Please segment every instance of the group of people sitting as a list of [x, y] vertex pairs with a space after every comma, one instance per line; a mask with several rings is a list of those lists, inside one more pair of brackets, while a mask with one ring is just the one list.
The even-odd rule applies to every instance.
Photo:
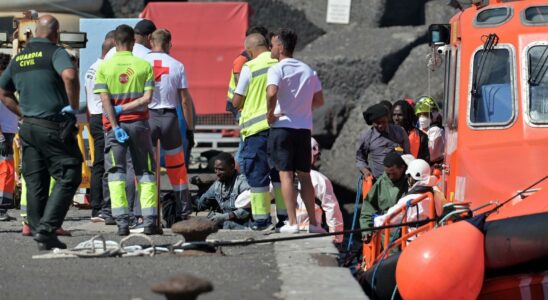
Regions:
[[[237, 171], [234, 157], [230, 153], [223, 152], [214, 157], [214, 169], [217, 179], [206, 192], [199, 196], [195, 201], [195, 210], [200, 211], [209, 210], [208, 218], [216, 222], [221, 229], [249, 230], [252, 221], [251, 210], [251, 188], [245, 176]], [[310, 173], [314, 189], [315, 203], [315, 217], [317, 224], [321, 224], [331, 232], [338, 232], [343, 230], [343, 220], [341, 211], [330, 180], [317, 170], [312, 169]], [[296, 211], [298, 226], [301, 231], [308, 231], [309, 219], [304, 203], [299, 192], [297, 199], [297, 206]], [[318, 142], [313, 138], [311, 139], [312, 167], [317, 162], [320, 156], [320, 150]], [[337, 244], [341, 244], [343, 240], [343, 235], [335, 235], [333, 241]], [[270, 197], [273, 202], [275, 190], [271, 183], [270, 190]], [[301, 190], [297, 179], [295, 185], [296, 189]]]
[[[438, 104], [430, 97], [424, 96], [418, 99], [416, 103], [410, 99], [400, 100], [392, 104], [388, 100], [371, 106], [362, 114], [365, 120], [371, 127], [363, 130], [358, 141], [356, 155], [357, 166], [365, 179], [374, 182], [364, 199], [361, 210], [360, 219], [360, 228], [365, 229], [381, 226], [385, 224], [388, 219], [391, 224], [401, 222], [403, 216], [392, 216], [395, 212], [406, 206], [421, 195], [428, 192], [432, 193], [437, 215], [441, 214], [443, 204], [447, 201], [437, 185], [440, 179], [431, 174], [434, 168], [440, 168], [444, 160], [444, 146], [445, 142], [444, 133], [441, 123], [441, 115]], [[407, 222], [428, 219], [430, 200], [426, 199], [417, 204], [413, 209], [407, 212]], [[364, 241], [368, 242], [371, 237], [371, 231], [363, 234]]]

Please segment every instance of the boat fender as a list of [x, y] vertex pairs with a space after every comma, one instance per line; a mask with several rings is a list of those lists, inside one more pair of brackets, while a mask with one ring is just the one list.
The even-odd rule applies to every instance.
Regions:
[[410, 300], [418, 299], [422, 300], [439, 299], [476, 299], [482, 287], [484, 276], [484, 235], [477, 227], [466, 221], [462, 221], [448, 225], [421, 235], [404, 250], [399, 259], [396, 268], [396, 279], [399, 292], [403, 299]]

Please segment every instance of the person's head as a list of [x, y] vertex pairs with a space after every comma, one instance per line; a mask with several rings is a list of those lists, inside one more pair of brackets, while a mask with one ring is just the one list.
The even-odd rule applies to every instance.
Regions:
[[11, 59], [10, 55], [4, 53], [0, 53], [0, 76], [7, 67]]
[[415, 113], [418, 119], [419, 128], [425, 130], [429, 128], [432, 123], [433, 117], [434, 114], [439, 115], [439, 108], [437, 104], [434, 99], [428, 96], [421, 96], [418, 100], [415, 106]]
[[114, 41], [115, 39], [115, 33], [116, 31], [114, 30], [109, 31], [106, 35], [105, 34], [104, 40], [106, 40], [110, 39]]
[[398, 125], [402, 127], [408, 131], [413, 127], [417, 120], [413, 108], [407, 101], [403, 100], [399, 100], [394, 103], [392, 110], [392, 119], [394, 124]]
[[295, 49], [297, 42], [298, 38], [296, 33], [290, 29], [282, 28], [272, 34], [271, 43], [271, 57], [280, 60], [284, 58], [291, 58]]
[[311, 165], [313, 166], [318, 159], [319, 161], [320, 155], [320, 149], [319, 144], [312, 136], [311, 141]]
[[224, 152], [220, 152], [214, 159], [214, 170], [218, 178], [221, 182], [225, 182], [230, 180], [234, 176], [235, 172], [235, 162], [234, 158], [231, 154]]
[[108, 53], [111, 48], [115, 47], [115, 39], [113, 38], [109, 38], [105, 39], [102, 45], [102, 56], [100, 57], [104, 58], [107, 53]]
[[134, 32], [132, 28], [129, 26], [124, 24], [118, 26], [115, 31], [115, 45], [117, 49], [117, 51], [132, 51], [134, 43], [135, 43], [134, 36]]
[[161, 28], [156, 30], [152, 33], [151, 42], [152, 50], [157, 51], [161, 51], [167, 53], [169, 53], [172, 44], [171, 43], [171, 33], [167, 29]]
[[407, 176], [409, 185], [411, 186], [419, 181], [427, 181], [430, 177], [431, 171], [430, 167], [428, 163], [422, 159], [415, 159], [409, 163], [407, 170], [405, 173]]
[[58, 43], [60, 35], [59, 32], [59, 24], [58, 20], [54, 17], [50, 15], [46, 15], [39, 17], [36, 25], [36, 29], [35, 33], [37, 38], [45, 38], [49, 40], [54, 43]]
[[392, 182], [396, 182], [400, 180], [406, 170], [407, 165], [403, 159], [402, 159], [401, 155], [396, 152], [389, 152], [385, 157], [383, 161], [384, 171], [388, 177]]
[[260, 55], [262, 53], [266, 51], [268, 51], [268, 46], [266, 40], [262, 35], [257, 33], [253, 33], [253, 34], [248, 35], [245, 40], [245, 45], [244, 45], [247, 52], [250, 56], [253, 59]]
[[389, 112], [385, 106], [381, 104], [375, 104], [367, 108], [362, 114], [367, 124], [373, 127], [382, 134], [387, 131], [389, 123]]
[[250, 27], [246, 32], [246, 37], [250, 35], [255, 33], [260, 34], [264, 37], [267, 42], [268, 47], [269, 45], [269, 39], [270, 41], [269, 33], [268, 29], [263, 26], [252, 26], [254, 27]]
[[135, 42], [144, 46], [148, 48], [151, 48], [151, 39], [152, 33], [156, 30], [156, 26], [155, 25], [152, 21], [145, 19], [143, 19], [136, 24], [134, 28], [135, 40]]

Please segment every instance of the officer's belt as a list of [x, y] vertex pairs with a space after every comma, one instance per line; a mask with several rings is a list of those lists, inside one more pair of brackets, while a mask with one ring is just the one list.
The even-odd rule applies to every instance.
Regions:
[[157, 112], [161, 114], [163, 114], [169, 112], [176, 112], [176, 109], [174, 108], [162, 108], [158, 109], [149, 109], [149, 110]]
[[59, 130], [63, 129], [64, 123], [65, 122], [59, 122], [51, 121], [43, 119], [31, 117], [23, 117], [23, 123], [35, 125], [45, 127], [50, 129]]

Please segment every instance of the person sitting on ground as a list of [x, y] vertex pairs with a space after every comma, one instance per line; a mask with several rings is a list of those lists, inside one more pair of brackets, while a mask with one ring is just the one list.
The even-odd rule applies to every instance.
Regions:
[[[322, 224], [323, 215], [325, 214], [325, 222], [328, 226], [329, 232], [336, 232], [343, 231], [344, 229], [342, 214], [340, 207], [331, 182], [325, 175], [314, 169], [315, 164], [319, 158], [320, 154], [319, 144], [313, 137], [311, 140], [312, 168], [310, 174], [315, 196], [315, 215], [318, 225]], [[309, 217], [302, 199], [299, 192], [297, 200], [297, 206], [296, 213], [297, 221], [300, 230], [308, 231], [309, 221]], [[343, 241], [343, 235], [337, 235], [332, 237], [335, 244], [341, 244]]]
[[415, 127], [417, 120], [413, 107], [405, 100], [399, 100], [394, 103], [392, 114], [394, 124], [401, 126], [408, 134], [410, 146], [410, 154], [417, 158], [422, 159], [428, 162], [430, 159], [430, 155], [428, 147], [428, 135]]
[[[408, 191], [408, 183], [404, 174], [407, 167], [403, 158], [396, 152], [389, 152], [383, 160], [384, 169], [383, 173], [374, 184], [364, 200], [362, 205], [360, 217], [360, 229], [372, 228], [374, 224], [374, 216], [383, 214], [398, 202], [397, 201]], [[371, 238], [371, 232], [365, 232], [363, 235], [366, 242]]]
[[371, 174], [376, 181], [384, 172], [383, 161], [386, 155], [391, 152], [395, 151], [401, 154], [409, 154], [409, 141], [408, 136], [404, 129], [397, 125], [389, 124], [389, 111], [383, 104], [376, 104], [369, 107], [363, 114], [365, 121], [371, 128], [364, 129], [360, 134], [356, 147], [356, 165], [365, 179]]
[[415, 112], [418, 118], [418, 128], [427, 134], [429, 142], [428, 145], [430, 156], [430, 165], [442, 164], [444, 160], [444, 149], [445, 145], [444, 132], [443, 128], [438, 123], [441, 118], [439, 114], [439, 108], [436, 102], [431, 97], [426, 96], [419, 98], [415, 107]]
[[[409, 163], [407, 170], [405, 173], [407, 176], [407, 180], [410, 187], [405, 196], [398, 200], [396, 204], [389, 209], [382, 215], [374, 218], [374, 226], [382, 226], [390, 215], [405, 206], [411, 201], [425, 193], [430, 192], [433, 194], [433, 198], [435, 205], [436, 214], [439, 215], [442, 213], [443, 205], [447, 202], [442, 192], [436, 187], [436, 177], [431, 175], [431, 169], [428, 163], [421, 159], [415, 159]], [[416, 206], [412, 206], [408, 209], [406, 222], [413, 222], [428, 219], [430, 200], [426, 199], [419, 202]], [[390, 219], [390, 224], [397, 224], [401, 222], [403, 218], [402, 213]]]
[[235, 207], [236, 200], [247, 197], [250, 203], [250, 187], [244, 175], [239, 173], [235, 169], [235, 162], [234, 158], [231, 154], [222, 152], [215, 157], [215, 172], [218, 178], [205, 193], [201, 195], [196, 204], [198, 212], [208, 209], [213, 209], [216, 211], [209, 214], [208, 218], [216, 222], [223, 229], [249, 229], [250, 209]]

